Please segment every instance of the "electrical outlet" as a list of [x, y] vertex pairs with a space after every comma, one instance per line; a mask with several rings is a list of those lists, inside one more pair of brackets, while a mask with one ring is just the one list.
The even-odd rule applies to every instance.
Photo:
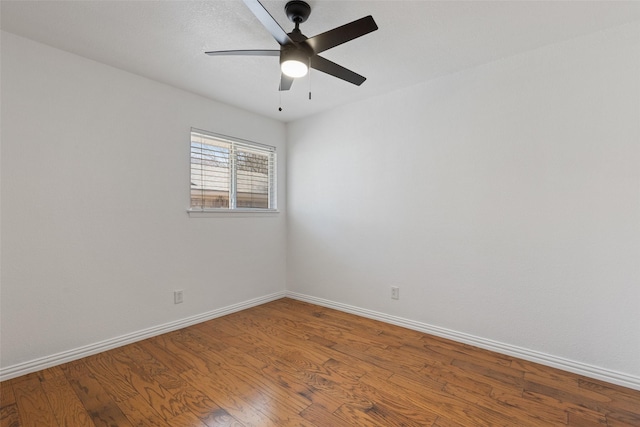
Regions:
[[397, 300], [399, 299], [399, 287], [391, 287], [391, 298]]
[[178, 304], [183, 302], [183, 290], [175, 290], [174, 293], [174, 304]]

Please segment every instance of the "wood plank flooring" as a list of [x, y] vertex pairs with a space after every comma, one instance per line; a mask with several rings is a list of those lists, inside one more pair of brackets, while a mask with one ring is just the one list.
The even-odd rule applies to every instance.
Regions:
[[640, 426], [640, 392], [413, 331], [290, 299], [283, 299], [110, 351], [0, 383], [0, 427], [48, 426], [237, 426], [276, 427], [299, 426], [336, 427], [349, 426], [429, 426], [440, 427], [467, 426]]

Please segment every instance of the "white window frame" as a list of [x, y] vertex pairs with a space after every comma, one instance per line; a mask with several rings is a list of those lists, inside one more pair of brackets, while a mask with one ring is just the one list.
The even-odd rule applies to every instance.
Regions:
[[[193, 136], [195, 134], [218, 141], [224, 144], [229, 144], [230, 149], [229, 168], [229, 207], [196, 207], [192, 205], [191, 193], [193, 181], [190, 178], [189, 200], [190, 207], [186, 210], [191, 217], [206, 217], [219, 215], [238, 214], [241, 216], [254, 216], [262, 214], [270, 214], [278, 212], [277, 205], [277, 158], [276, 147], [216, 133], [195, 128], [191, 128], [190, 133], [190, 153], [193, 141]], [[255, 151], [261, 154], [267, 154], [269, 157], [269, 163], [268, 167], [269, 171], [268, 178], [269, 185], [268, 192], [268, 208], [237, 208], [237, 186], [236, 151], [239, 149], [244, 149], [248, 151]], [[193, 165], [190, 154], [190, 177]]]

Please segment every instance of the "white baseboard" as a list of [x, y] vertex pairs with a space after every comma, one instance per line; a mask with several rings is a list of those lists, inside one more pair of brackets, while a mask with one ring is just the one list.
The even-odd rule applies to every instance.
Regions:
[[559, 369], [637, 390], [640, 390], [640, 377], [614, 371], [520, 347], [432, 325], [353, 306], [303, 294], [287, 291], [286, 296], [290, 298], [326, 307], [418, 331], [463, 343]]
[[407, 319], [320, 298], [288, 291], [282, 291], [197, 315], [131, 333], [67, 351], [21, 363], [0, 369], [0, 381], [6, 380], [75, 360], [189, 326], [286, 297], [373, 319], [463, 343], [571, 372], [633, 389], [640, 390], [640, 377], [634, 376], [523, 348]]
[[36, 359], [4, 368], [0, 368], [0, 381], [6, 380], [65, 363], [155, 336], [159, 335], [239, 311], [285, 297], [287, 292], [283, 291], [253, 299], [186, 318], [138, 331], [127, 334], [92, 344]]

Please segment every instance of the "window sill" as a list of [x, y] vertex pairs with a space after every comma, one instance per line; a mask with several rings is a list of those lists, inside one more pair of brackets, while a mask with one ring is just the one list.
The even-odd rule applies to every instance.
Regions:
[[206, 210], [188, 209], [187, 212], [190, 218], [200, 218], [223, 217], [263, 217], [274, 216], [278, 214], [280, 210], [274, 209], [210, 209]]

